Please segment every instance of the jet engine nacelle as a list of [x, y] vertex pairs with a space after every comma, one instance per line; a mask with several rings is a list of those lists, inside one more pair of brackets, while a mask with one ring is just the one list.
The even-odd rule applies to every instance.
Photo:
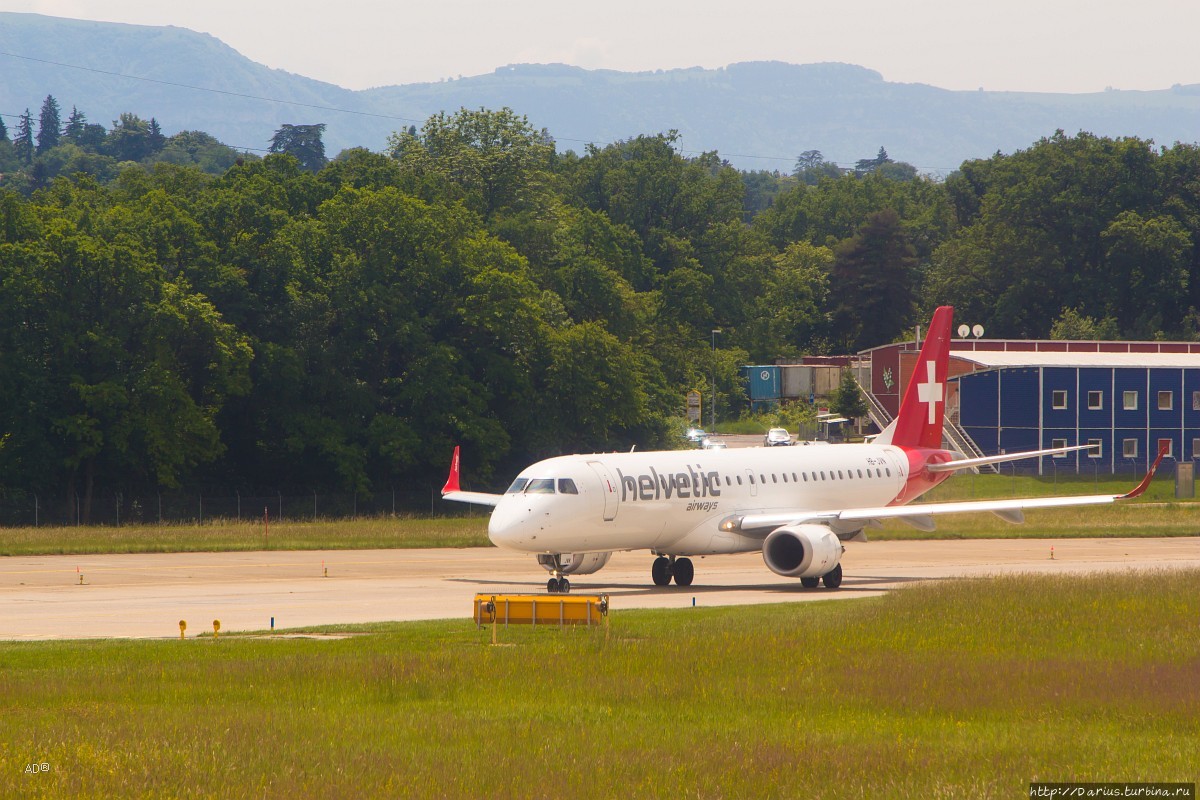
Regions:
[[[566, 575], [587, 575], [597, 572], [607, 564], [611, 556], [611, 552], [602, 552], [598, 553], [560, 554], [561, 574]], [[554, 571], [554, 564], [552, 556], [545, 554], [540, 554], [537, 558], [539, 564], [549, 571]]]
[[781, 576], [802, 578], [822, 576], [831, 571], [838, 565], [843, 547], [837, 536], [827, 526], [807, 524], [775, 529], [764, 541], [762, 552], [764, 562], [771, 571]]

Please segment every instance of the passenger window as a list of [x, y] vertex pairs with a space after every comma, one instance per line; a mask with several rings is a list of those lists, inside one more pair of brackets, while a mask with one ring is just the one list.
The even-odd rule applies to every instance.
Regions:
[[890, 468], [886, 468], [886, 473], [889, 478], [892, 476]]
[[782, 476], [784, 484], [788, 483], [788, 474], [784, 472]]
[[579, 493], [575, 483], [572, 479], [559, 479], [558, 484], [559, 493], [577, 495]]
[[838, 479], [840, 480], [844, 480], [843, 473], [840, 469], [837, 474], [838, 474]]
[[736, 479], [738, 485], [741, 486], [742, 484], [742, 480], [741, 476], [737, 476]]
[[526, 494], [555, 494], [555, 481], [551, 478], [545, 478], [543, 479], [534, 479], [530, 480], [525, 490]]
[[518, 477], [511, 485], [507, 491], [507, 493], [520, 493], [524, 489], [528, 482], [529, 479]]
[[778, 483], [778, 479], [777, 475], [773, 473], [772, 476], [772, 482], [777, 484]]
[[864, 477], [861, 469], [859, 469], [858, 471], [857, 469], [857, 474], [860, 479]]
[[801, 475], [804, 482], [808, 481], [807, 473], [802, 471]]
[[794, 482], [799, 482], [799, 480], [796, 473], [791, 473], [793, 483]]
[[826, 476], [824, 471], [820, 471], [820, 478], [822, 481], [826, 480]]

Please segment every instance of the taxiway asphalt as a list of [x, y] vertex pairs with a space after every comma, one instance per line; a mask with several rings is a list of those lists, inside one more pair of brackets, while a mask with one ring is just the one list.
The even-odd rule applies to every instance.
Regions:
[[[547, 575], [530, 556], [489, 548], [466, 549], [254, 552], [18, 557], [0, 557], [0, 640], [128, 637], [139, 638], [178, 637], [178, 622], [186, 619], [189, 636], [212, 629], [212, 620], [220, 620], [222, 632], [259, 630], [295, 628], [327, 624], [470, 617], [475, 593], [544, 593]], [[695, 585], [688, 587], [654, 587], [650, 580], [651, 556], [646, 552], [616, 553], [602, 572], [571, 578], [572, 593], [608, 593], [614, 612], [627, 608], [666, 608], [855, 598], [875, 595], [915, 581], [1033, 572], [1045, 574], [1200, 568], [1200, 538], [1155, 539], [1032, 539], [849, 543], [842, 561], [845, 578], [840, 590], [803, 590], [798, 581], [773, 575], [757, 553], [695, 559]]]

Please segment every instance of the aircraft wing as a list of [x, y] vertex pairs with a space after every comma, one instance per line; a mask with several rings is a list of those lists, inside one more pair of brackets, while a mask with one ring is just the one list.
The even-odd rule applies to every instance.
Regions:
[[504, 495], [486, 493], [462, 491], [460, 487], [460, 448], [456, 445], [453, 455], [449, 474], [446, 482], [441, 491], [443, 499], [454, 501], [495, 507]]
[[446, 500], [495, 507], [499, 502], [503, 495], [476, 492], [456, 491], [450, 491], [442, 493], [442, 498]]
[[1054, 456], [1076, 451], [1092, 449], [1090, 445], [1078, 445], [1059, 448], [1054, 448], [991, 456], [942, 462], [929, 463], [924, 466], [930, 472], [940, 472], [957, 471], [985, 465], [1002, 463], [1030, 458], [1048, 456]]
[[837, 522], [864, 523], [885, 519], [900, 519], [920, 529], [933, 530], [933, 516], [952, 513], [990, 512], [1009, 522], [1018, 523], [1023, 521], [1023, 510], [1032, 509], [1107, 504], [1140, 496], [1149, 486], [1166, 451], [1164, 447], [1139, 485], [1129, 492], [1117, 495], [1086, 495], [987, 500], [823, 510], [795, 510], [730, 516], [721, 521], [719, 529], [753, 535], [757, 533], [765, 535], [781, 526], [806, 523], [832, 524]]

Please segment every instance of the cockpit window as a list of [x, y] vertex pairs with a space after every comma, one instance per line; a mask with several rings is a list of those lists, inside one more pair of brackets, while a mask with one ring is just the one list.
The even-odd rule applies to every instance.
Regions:
[[508, 489], [506, 493], [521, 493], [529, 481], [527, 478], [517, 477]]
[[551, 478], [544, 478], [542, 479], [531, 479], [525, 489], [526, 494], [555, 494], [555, 480]]
[[564, 494], [577, 494], [579, 493], [575, 483], [572, 479], [558, 479], [558, 492]]

